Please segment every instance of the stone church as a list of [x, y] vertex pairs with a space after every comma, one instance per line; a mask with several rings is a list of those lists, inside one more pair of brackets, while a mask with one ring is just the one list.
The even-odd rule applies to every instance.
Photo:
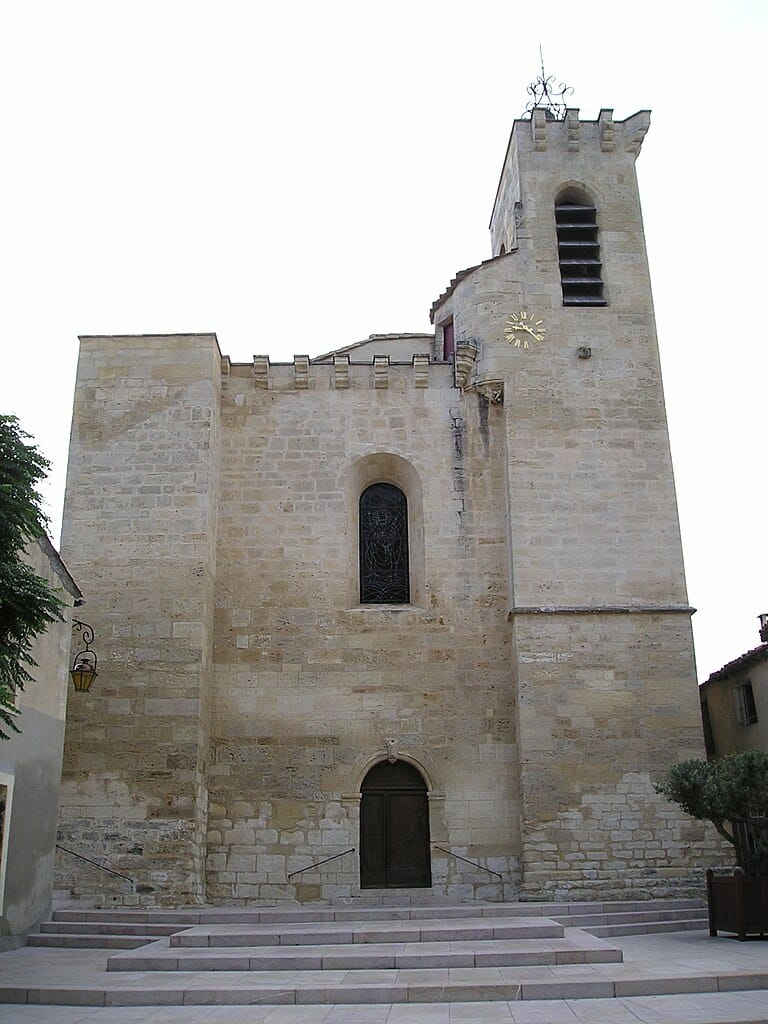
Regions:
[[[431, 306], [432, 334], [377, 335], [330, 353], [277, 364], [261, 353], [246, 365], [221, 354], [215, 334], [81, 338], [61, 550], [87, 597], [101, 672], [90, 694], [69, 697], [59, 840], [138, 880], [141, 903], [327, 899], [371, 889], [424, 887], [456, 897], [524, 899], [662, 896], [696, 884], [703, 828], [654, 793], [653, 780], [670, 761], [703, 755], [692, 638], [635, 163], [649, 125], [649, 113], [584, 120], [571, 108], [559, 120], [540, 107], [513, 125], [491, 214], [491, 259], [459, 272]], [[81, 863], [63, 856], [59, 882], [84, 892]]]

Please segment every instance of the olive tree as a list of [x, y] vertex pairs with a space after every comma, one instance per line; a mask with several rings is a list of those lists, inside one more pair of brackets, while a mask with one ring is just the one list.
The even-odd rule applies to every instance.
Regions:
[[9, 739], [6, 729], [18, 733], [16, 695], [32, 677], [27, 669], [36, 665], [31, 653], [33, 640], [61, 615], [62, 603], [47, 581], [35, 573], [22, 556], [26, 544], [44, 533], [47, 520], [43, 512], [37, 487], [48, 471], [49, 464], [20, 427], [15, 416], [0, 415], [0, 739]]
[[694, 818], [710, 821], [722, 837], [734, 846], [737, 864], [749, 875], [768, 875], [768, 751], [750, 750], [725, 756], [715, 761], [690, 760], [673, 764], [655, 790], [679, 805]]

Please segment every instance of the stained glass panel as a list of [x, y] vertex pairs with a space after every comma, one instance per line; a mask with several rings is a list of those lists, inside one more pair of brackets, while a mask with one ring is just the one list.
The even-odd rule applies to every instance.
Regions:
[[410, 603], [409, 580], [407, 505], [406, 496], [394, 485], [380, 483], [368, 487], [360, 497], [359, 535], [360, 561], [360, 603], [380, 603], [389, 604]]

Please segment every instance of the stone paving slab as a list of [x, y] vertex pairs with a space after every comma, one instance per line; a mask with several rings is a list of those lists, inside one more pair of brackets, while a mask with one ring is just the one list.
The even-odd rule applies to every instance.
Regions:
[[311, 1006], [267, 1005], [240, 1007], [179, 1007], [165, 1006], [120, 1007], [2, 1006], [2, 1024], [639, 1024], [764, 1024], [768, 1019], [768, 992], [751, 993], [657, 996], [583, 1000], [403, 1005], [381, 1004], [362, 1006], [319, 1005]]
[[617, 996], [654, 995], [768, 989], [768, 972], [732, 971], [721, 973], [658, 965], [628, 970], [625, 965], [575, 965], [525, 968], [456, 968], [417, 970], [220, 972], [213, 981], [210, 972], [159, 973], [129, 972], [94, 976], [93, 972], [35, 983], [6, 977], [0, 988], [0, 1002], [75, 1005], [170, 1005], [287, 1003], [291, 1004], [410, 1003], [613, 998]]

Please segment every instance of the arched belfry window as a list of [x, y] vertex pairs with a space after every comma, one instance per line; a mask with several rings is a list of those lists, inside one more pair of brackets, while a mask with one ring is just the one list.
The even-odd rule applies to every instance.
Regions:
[[408, 535], [408, 513], [406, 496], [398, 487], [385, 483], [377, 483], [365, 488], [360, 497], [359, 520], [360, 604], [407, 604], [410, 600]]
[[603, 306], [607, 304], [603, 294], [602, 266], [595, 207], [579, 192], [569, 190], [559, 196], [555, 204], [555, 214], [563, 300], [563, 306]]

